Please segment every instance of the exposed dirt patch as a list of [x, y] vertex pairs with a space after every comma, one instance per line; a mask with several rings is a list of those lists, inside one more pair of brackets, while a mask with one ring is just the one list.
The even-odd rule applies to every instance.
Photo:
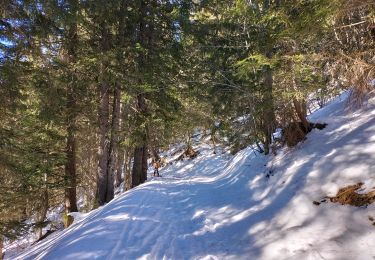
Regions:
[[371, 191], [367, 193], [357, 193], [357, 192], [363, 185], [363, 183], [358, 183], [354, 185], [350, 185], [340, 189], [335, 197], [328, 197], [332, 203], [339, 203], [343, 205], [350, 205], [358, 207], [366, 206], [374, 202], [375, 200], [375, 190]]

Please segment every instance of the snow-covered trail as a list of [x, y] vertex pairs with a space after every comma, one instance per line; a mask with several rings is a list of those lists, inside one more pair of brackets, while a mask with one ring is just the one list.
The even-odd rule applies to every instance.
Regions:
[[[222, 254], [227, 255], [226, 245], [231, 245], [240, 230], [233, 230], [229, 233], [222, 230], [219, 244], [214, 240], [210, 241], [213, 231], [226, 223], [219, 223], [203, 217], [205, 213], [215, 208], [219, 208], [213, 217], [219, 219], [224, 215], [229, 214], [236, 201], [243, 203], [247, 196], [238, 185], [244, 186], [248, 185], [243, 180], [245, 176], [242, 171], [237, 171], [236, 176], [227, 174], [242, 165], [247, 156], [242, 156], [228, 164], [229, 155], [216, 156], [210, 155], [213, 151], [207, 150], [202, 151], [205, 155], [187, 163], [180, 163], [183, 167], [175, 166], [162, 170], [165, 177], [156, 178], [116, 199], [104, 207], [95, 211], [82, 221], [73, 225], [64, 233], [51, 237], [47, 243], [42, 243], [31, 250], [25, 255], [21, 255], [18, 259], [133, 259], [145, 257], [155, 259], [186, 259], [198, 256], [205, 256], [208, 249], [212, 255]], [[244, 245], [237, 245], [241, 248], [248, 248]], [[176, 172], [175, 176], [171, 176], [172, 172]]]
[[201, 146], [201, 155], [192, 161], [179, 162], [162, 170], [163, 178], [153, 178], [148, 182], [120, 196], [105, 206], [98, 209], [65, 231], [52, 235], [15, 259], [265, 259], [351, 259], [366, 260], [375, 258], [375, 229], [367, 217], [375, 215], [375, 207], [359, 208], [328, 203], [316, 206], [311, 202], [327, 195], [334, 195], [340, 187], [363, 181], [369, 190], [375, 186], [375, 99], [371, 100], [365, 109], [351, 113], [344, 112], [344, 96], [311, 116], [312, 121], [328, 122], [328, 127], [322, 131], [314, 130], [305, 142], [292, 149], [284, 149], [276, 156], [257, 155], [249, 148], [240, 152], [233, 157], [226, 154], [213, 155], [209, 147]]

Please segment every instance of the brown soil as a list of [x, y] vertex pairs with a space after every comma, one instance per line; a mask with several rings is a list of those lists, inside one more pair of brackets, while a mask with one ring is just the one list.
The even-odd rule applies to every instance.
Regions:
[[369, 192], [365, 194], [360, 194], [356, 192], [359, 189], [363, 186], [363, 183], [356, 183], [358, 184], [348, 186], [340, 189], [335, 197], [328, 197], [332, 203], [339, 203], [343, 205], [350, 205], [358, 207], [366, 206], [374, 202], [375, 200], [375, 190]]

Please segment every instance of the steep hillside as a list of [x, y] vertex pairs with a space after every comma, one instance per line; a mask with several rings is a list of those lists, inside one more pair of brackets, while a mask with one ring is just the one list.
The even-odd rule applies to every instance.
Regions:
[[328, 202], [314, 205], [312, 201], [321, 201], [326, 196], [335, 196], [339, 188], [360, 182], [364, 183], [362, 193], [370, 191], [375, 185], [375, 100], [370, 100], [363, 109], [352, 111], [345, 111], [345, 94], [328, 106], [312, 115], [311, 120], [315, 122], [325, 122], [329, 125], [322, 131], [314, 129], [305, 141], [294, 148], [280, 150], [277, 156], [266, 156], [257, 154], [250, 148], [243, 150], [233, 157], [227, 154], [214, 155], [208, 146], [200, 145], [201, 154], [195, 159], [178, 163], [161, 169], [162, 178], [153, 178], [145, 184], [125, 193], [92, 213], [63, 232], [54, 234], [13, 259], [222, 259], [375, 259], [375, 229], [370, 219], [375, 217], [375, 206], [357, 207]]

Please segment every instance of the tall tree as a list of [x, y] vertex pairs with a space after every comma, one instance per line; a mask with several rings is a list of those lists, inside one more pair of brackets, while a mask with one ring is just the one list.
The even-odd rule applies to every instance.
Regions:
[[100, 139], [98, 151], [99, 162], [98, 171], [98, 192], [97, 196], [99, 205], [103, 205], [105, 203], [110, 201], [113, 197], [113, 181], [109, 175], [108, 169], [109, 153], [109, 113], [109, 101], [110, 95], [109, 76], [107, 71], [109, 65], [108, 52], [110, 48], [110, 30], [104, 17], [102, 17], [102, 21], [100, 23], [100, 40], [101, 60], [99, 81], [100, 103], [98, 110], [99, 120], [99, 131]]
[[75, 70], [77, 59], [77, 48], [79, 43], [78, 38], [77, 26], [78, 10], [78, 1], [73, 0], [65, 2], [68, 6], [69, 14], [67, 14], [69, 23], [66, 26], [66, 33], [64, 37], [65, 42], [64, 47], [66, 50], [64, 59], [69, 70], [66, 75], [68, 78], [66, 89], [66, 123], [67, 127], [66, 132], [67, 132], [65, 173], [68, 183], [65, 192], [65, 208], [66, 212], [74, 212], [78, 211], [77, 204], [77, 199], [76, 188], [77, 184], [76, 177], [76, 140], [77, 122], [76, 124], [77, 116], [77, 94], [78, 90], [77, 85], [77, 76]]

